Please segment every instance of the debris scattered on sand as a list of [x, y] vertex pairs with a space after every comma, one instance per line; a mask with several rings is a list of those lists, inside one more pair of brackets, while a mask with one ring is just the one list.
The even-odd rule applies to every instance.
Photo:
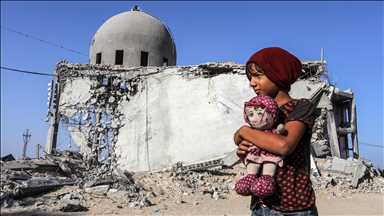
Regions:
[[[58, 211], [66, 212], [87, 211], [95, 205], [91, 197], [105, 197], [121, 208], [124, 203], [132, 208], [154, 206], [153, 213], [166, 209], [167, 205], [159, 204], [158, 200], [170, 200], [175, 206], [184, 204], [183, 197], [198, 194], [217, 200], [226, 199], [229, 193], [235, 193], [233, 190], [235, 182], [246, 173], [245, 165], [238, 163], [233, 166], [228, 166], [218, 163], [216, 167], [211, 167], [207, 169], [191, 170], [180, 162], [171, 167], [158, 172], [131, 172], [125, 171], [111, 172], [108, 165], [102, 163], [90, 165], [82, 159], [81, 155], [74, 151], [65, 151], [51, 155], [45, 159], [17, 160], [1, 161], [1, 208], [24, 208], [29, 207], [49, 209], [53, 212]], [[321, 159], [316, 158], [317, 172], [310, 175], [315, 190], [327, 191], [329, 196], [347, 197], [352, 194], [380, 194], [384, 193], [384, 174], [382, 170], [360, 160], [350, 158], [346, 160], [334, 157], [329, 157]], [[76, 189], [52, 196], [47, 196], [46, 192], [51, 192], [67, 186], [71, 186]], [[32, 202], [30, 197], [39, 197], [41, 201]], [[196, 200], [193, 205], [199, 205], [201, 201]]]

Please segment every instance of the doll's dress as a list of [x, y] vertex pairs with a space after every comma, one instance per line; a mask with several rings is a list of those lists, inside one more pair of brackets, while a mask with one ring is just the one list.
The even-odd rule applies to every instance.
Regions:
[[[275, 181], [274, 176], [269, 175], [265, 174], [258, 177], [258, 174], [249, 174], [237, 181], [235, 185], [235, 191], [239, 194], [245, 196], [249, 196], [253, 194], [258, 197], [265, 197], [269, 196], [273, 194], [275, 190]], [[246, 156], [244, 160], [244, 164], [247, 165], [251, 162], [257, 163], [261, 164], [265, 162], [273, 162], [281, 167], [283, 164], [283, 158], [282, 158], [271, 153], [263, 150], [255, 146], [252, 146], [250, 152]]]

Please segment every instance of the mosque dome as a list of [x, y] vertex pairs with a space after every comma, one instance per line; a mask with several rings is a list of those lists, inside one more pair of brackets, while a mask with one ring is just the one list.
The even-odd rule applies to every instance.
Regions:
[[90, 64], [120, 65], [129, 66], [172, 66], [176, 65], [176, 46], [172, 35], [168, 27], [158, 18], [146, 12], [143, 12], [137, 5], [129, 11], [118, 14], [110, 18], [98, 29], [93, 38], [90, 48]]

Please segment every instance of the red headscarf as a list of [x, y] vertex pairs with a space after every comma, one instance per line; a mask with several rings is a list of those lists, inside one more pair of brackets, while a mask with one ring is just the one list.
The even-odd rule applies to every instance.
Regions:
[[290, 91], [292, 84], [301, 76], [302, 72], [302, 65], [300, 60], [296, 57], [287, 51], [281, 48], [277, 47], [268, 47], [260, 50], [252, 55], [247, 62], [246, 66], [251, 62], [255, 63], [264, 71], [266, 76], [277, 86], [285, 89]]

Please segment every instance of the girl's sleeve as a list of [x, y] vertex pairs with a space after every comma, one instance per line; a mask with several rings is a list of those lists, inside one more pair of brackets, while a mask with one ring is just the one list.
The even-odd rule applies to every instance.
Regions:
[[307, 99], [302, 99], [296, 104], [292, 110], [292, 111], [288, 117], [287, 116], [286, 122], [293, 121], [300, 121], [306, 124], [308, 128], [310, 128], [311, 129], [314, 123], [315, 112], [315, 108], [314, 104]]

